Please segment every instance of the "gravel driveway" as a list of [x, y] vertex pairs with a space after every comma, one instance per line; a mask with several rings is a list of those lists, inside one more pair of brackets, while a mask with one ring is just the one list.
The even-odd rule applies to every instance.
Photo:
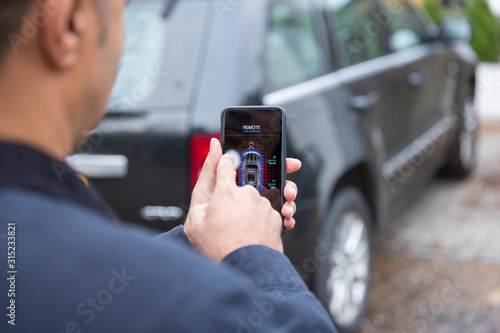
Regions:
[[[479, 101], [481, 120], [478, 151], [479, 163], [475, 173], [464, 182], [438, 178], [397, 218], [388, 222], [378, 236], [372, 292], [368, 313], [363, 325], [362, 333], [382, 332], [386, 333], [419, 332], [466, 332], [479, 333], [500, 332], [500, 65], [482, 65], [479, 69], [481, 83], [479, 92], [481, 97]], [[492, 72], [494, 76], [485, 79]]]

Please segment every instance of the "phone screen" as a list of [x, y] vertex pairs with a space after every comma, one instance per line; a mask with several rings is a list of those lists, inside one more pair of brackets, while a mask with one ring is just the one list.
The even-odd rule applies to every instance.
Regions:
[[237, 174], [236, 181], [239, 186], [250, 185], [256, 188], [262, 195], [270, 200], [274, 209], [280, 211], [282, 204], [284, 180], [284, 140], [283, 136], [284, 126], [284, 111], [280, 108], [231, 108], [224, 111], [222, 117], [222, 138], [224, 152], [229, 154], [234, 158]]

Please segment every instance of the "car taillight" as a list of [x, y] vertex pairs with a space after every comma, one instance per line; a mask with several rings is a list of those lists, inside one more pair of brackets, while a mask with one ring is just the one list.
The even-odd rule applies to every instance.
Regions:
[[191, 142], [191, 189], [193, 189], [197, 182], [205, 161], [210, 149], [210, 142], [212, 138], [220, 138], [220, 134], [204, 134], [202, 135], [196, 135], [192, 137]]

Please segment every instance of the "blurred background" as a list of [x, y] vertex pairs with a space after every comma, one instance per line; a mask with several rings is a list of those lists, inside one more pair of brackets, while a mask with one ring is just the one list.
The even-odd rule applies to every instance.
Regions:
[[477, 70], [476, 105], [479, 116], [478, 147], [478, 163], [476, 171], [464, 182], [440, 178], [435, 179], [423, 193], [400, 217], [391, 219], [387, 226], [378, 236], [372, 294], [368, 314], [362, 325], [362, 332], [500, 332], [500, 250], [499, 246], [500, 228], [499, 190], [500, 186], [500, 151], [498, 147], [500, 131], [500, 67], [498, 63], [500, 50], [500, 1], [491, 0], [453, 1], [440, 1], [426, 0], [416, 2], [423, 7], [437, 25], [448, 15], [465, 15], [473, 25], [474, 35], [471, 45], [481, 61]]
[[126, 12], [127, 32], [124, 54], [107, 113], [101, 124], [89, 134], [88, 140], [67, 162], [86, 175], [122, 218], [162, 233], [182, 223], [189, 207], [190, 195], [206, 156], [210, 139], [220, 135], [220, 111], [231, 105], [281, 105], [287, 110], [288, 156], [302, 159], [303, 169], [289, 178], [299, 185], [297, 227], [284, 235], [285, 253], [330, 314], [341, 332], [500, 332], [500, 109], [500, 0], [468, 0], [131, 0]]

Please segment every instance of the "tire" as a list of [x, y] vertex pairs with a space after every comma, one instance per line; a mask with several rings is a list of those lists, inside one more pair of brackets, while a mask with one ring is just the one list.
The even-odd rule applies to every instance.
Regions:
[[[344, 333], [356, 332], [362, 323], [367, 307], [372, 273], [371, 268], [373, 257], [373, 216], [369, 206], [363, 194], [356, 187], [344, 187], [334, 197], [330, 211], [323, 227], [316, 253], [319, 264], [317, 273], [314, 282], [314, 287], [316, 294], [331, 316], [339, 332]], [[320, 254], [324, 254], [321, 258]]]
[[464, 101], [464, 112], [462, 122], [459, 127], [460, 131], [452, 152], [442, 171], [445, 176], [461, 179], [465, 178], [471, 174], [477, 163], [476, 149], [477, 133], [477, 113], [474, 105], [474, 101], [471, 96]]

